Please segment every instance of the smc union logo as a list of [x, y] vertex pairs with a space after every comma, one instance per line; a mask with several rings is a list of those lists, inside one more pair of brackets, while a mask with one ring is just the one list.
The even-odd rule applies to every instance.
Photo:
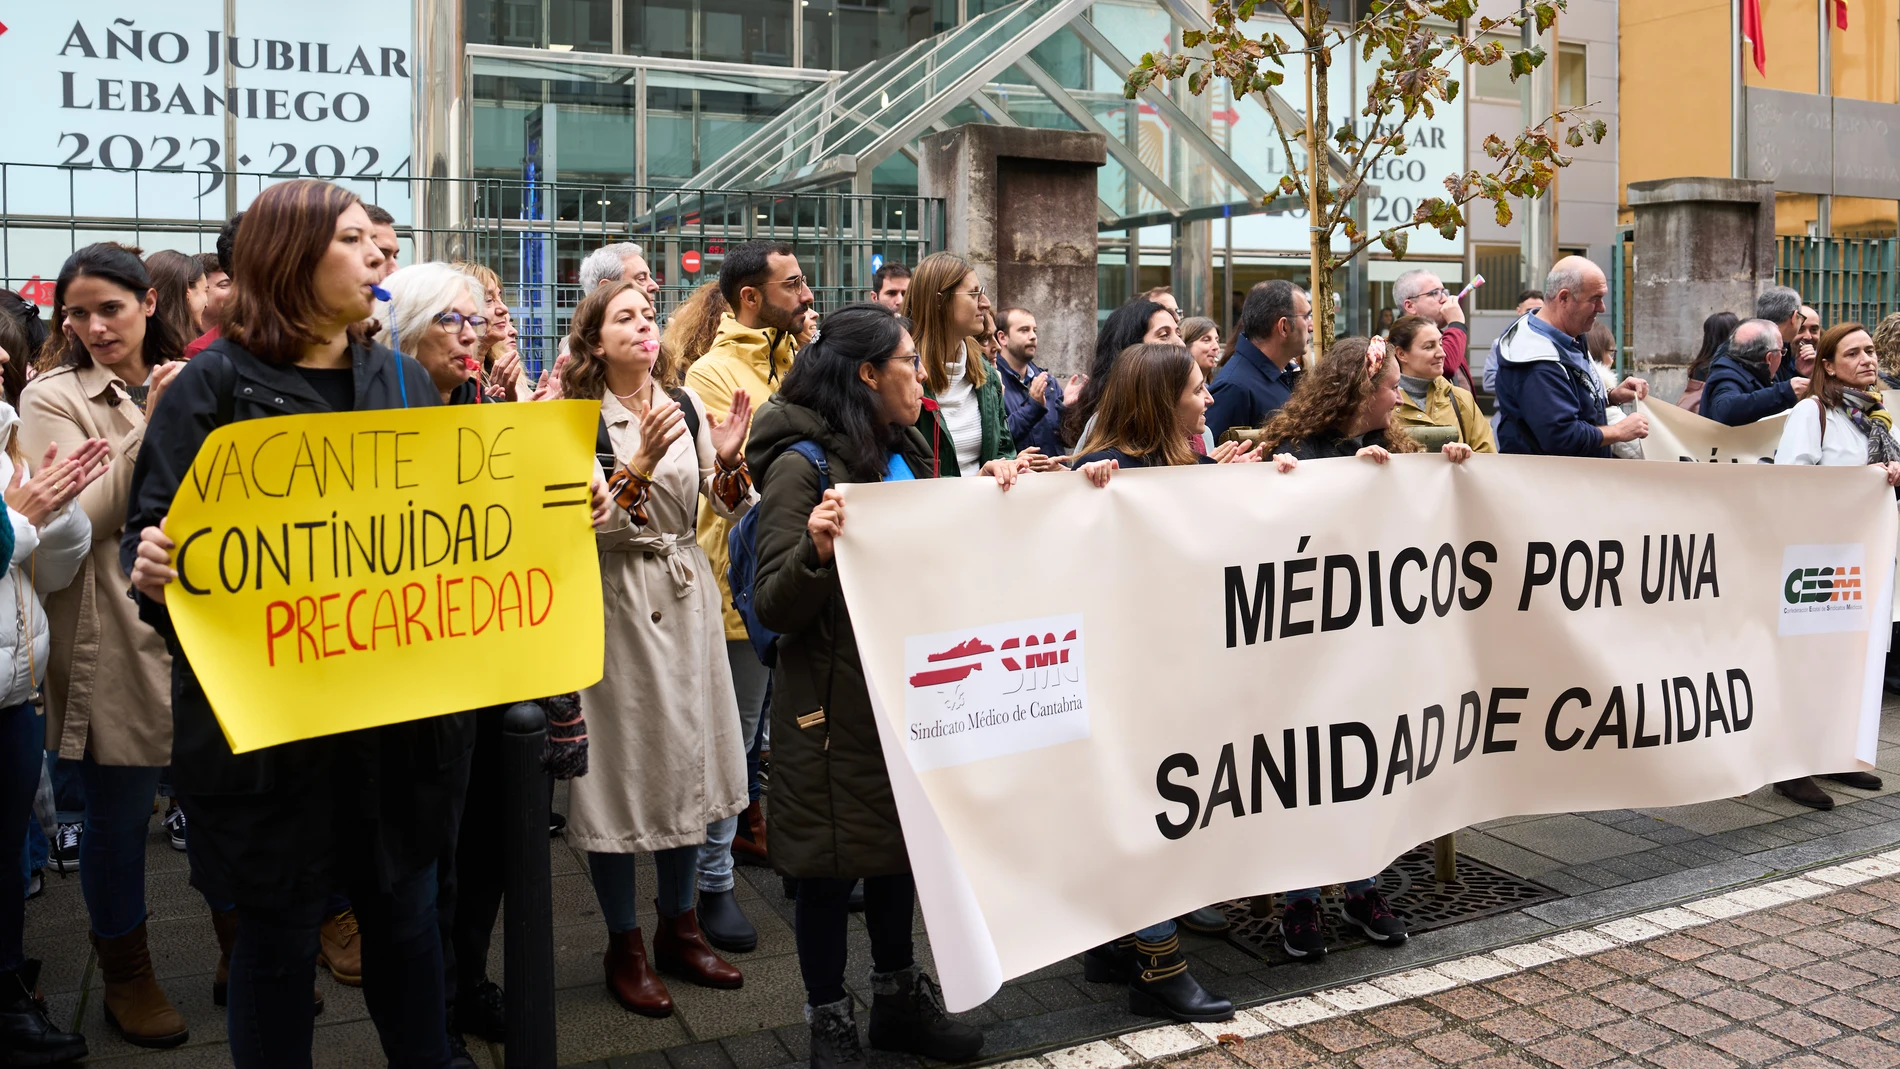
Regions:
[[1777, 600], [1778, 634], [1785, 636], [1837, 633], [1866, 630], [1870, 625], [1863, 581], [1865, 550], [1862, 544], [1785, 546]]
[[1079, 614], [987, 624], [943, 634], [908, 637], [905, 646], [905, 741], [914, 765], [922, 771], [1088, 738], [1084, 628]]

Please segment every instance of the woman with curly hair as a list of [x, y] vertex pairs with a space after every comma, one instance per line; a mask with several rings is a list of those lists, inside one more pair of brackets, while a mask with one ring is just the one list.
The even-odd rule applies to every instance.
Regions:
[[702, 284], [668, 317], [660, 341], [662, 352], [666, 360], [682, 379], [693, 364], [711, 348], [718, 335], [722, 318], [730, 309], [716, 278]]
[[1883, 389], [1900, 389], [1900, 312], [1894, 312], [1883, 318], [1872, 333], [1872, 340], [1878, 362], [1878, 379]]
[[[1400, 361], [1381, 339], [1349, 338], [1336, 343], [1318, 367], [1308, 372], [1283, 409], [1265, 425], [1261, 441], [1271, 445], [1274, 453], [1285, 452], [1303, 460], [1359, 455], [1383, 464], [1391, 454], [1419, 452], [1422, 448], [1406, 434], [1393, 432], [1392, 417], [1400, 402]], [[1469, 444], [1449, 443], [1443, 452], [1452, 462], [1461, 462], [1473, 452]]]
[[[1358, 456], [1383, 465], [1394, 453], [1418, 453], [1422, 448], [1407, 435], [1391, 428], [1392, 415], [1400, 404], [1400, 366], [1396, 351], [1389, 351], [1382, 339], [1348, 338], [1336, 343], [1322, 362], [1304, 376], [1281, 412], [1266, 424], [1263, 439], [1275, 454], [1284, 452], [1303, 460]], [[1345, 883], [1344, 916], [1374, 942], [1389, 947], [1405, 943], [1408, 933], [1404, 921], [1395, 915], [1377, 889], [1376, 877]], [[1281, 924], [1284, 950], [1294, 959], [1315, 959], [1327, 953], [1318, 887], [1288, 891]], [[1458, 464], [1472, 456], [1472, 446], [1454, 441], [1442, 448], [1446, 459]]]

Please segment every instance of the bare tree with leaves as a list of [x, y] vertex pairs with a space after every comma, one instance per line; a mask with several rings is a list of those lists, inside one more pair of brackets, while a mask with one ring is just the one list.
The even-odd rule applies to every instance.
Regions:
[[[1403, 259], [1412, 227], [1431, 227], [1450, 240], [1465, 226], [1465, 207], [1480, 198], [1492, 203], [1500, 226], [1512, 219], [1511, 199], [1541, 196], [1570, 158], [1559, 149], [1603, 140], [1606, 123], [1586, 118], [1583, 107], [1558, 110], [1509, 142], [1491, 134], [1482, 145], [1495, 167], [1488, 173], [1473, 169], [1444, 177], [1447, 196], [1422, 199], [1410, 222], [1364, 234], [1353, 219], [1353, 201], [1383, 158], [1407, 154], [1407, 125], [1455, 102], [1461, 88], [1450, 67], [1459, 60], [1476, 67], [1508, 61], [1513, 81], [1536, 70], [1548, 58], [1541, 48], [1511, 50], [1484, 35], [1534, 20], [1539, 34], [1549, 29], [1567, 0], [1537, 0], [1506, 18], [1477, 17], [1477, 0], [1375, 0], [1357, 22], [1334, 24], [1325, 0], [1214, 0], [1211, 29], [1183, 32], [1182, 49], [1205, 49], [1207, 54], [1148, 52], [1127, 76], [1123, 93], [1132, 100], [1147, 86], [1185, 77], [1191, 93], [1205, 93], [1216, 78], [1227, 80], [1235, 99], [1268, 92], [1285, 83], [1288, 62], [1303, 66], [1307, 104], [1304, 118], [1268, 105], [1282, 149], [1291, 163], [1296, 143], [1306, 150], [1306, 167], [1280, 178], [1279, 193], [1301, 200], [1309, 212], [1316, 353], [1329, 349], [1334, 335], [1334, 271], [1377, 243]], [[1363, 63], [1378, 60], [1355, 111], [1366, 120], [1364, 137], [1352, 117], [1333, 127], [1327, 75], [1337, 49], [1358, 49]], [[1336, 187], [1324, 159], [1327, 142], [1345, 162], [1343, 184]], [[1257, 13], [1269, 15], [1269, 27], [1255, 36], [1249, 31]], [[1334, 235], [1343, 232], [1348, 246], [1343, 254], [1334, 251]], [[1281, 19], [1290, 30], [1286, 37], [1272, 27]]]

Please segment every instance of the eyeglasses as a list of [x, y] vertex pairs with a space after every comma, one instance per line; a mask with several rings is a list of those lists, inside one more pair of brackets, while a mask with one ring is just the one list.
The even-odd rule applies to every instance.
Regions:
[[908, 359], [912, 366], [913, 372], [921, 372], [921, 357], [917, 354], [913, 354], [907, 358], [903, 357], [888, 357], [878, 361], [879, 365], [893, 361], [901, 361]]
[[808, 278], [802, 274], [785, 280], [776, 281], [770, 284], [781, 285], [795, 292], [808, 287]]
[[484, 330], [489, 321], [486, 317], [479, 315], [465, 315], [453, 311], [441, 313], [433, 317], [433, 321], [447, 333], [458, 334], [465, 323], [479, 333]]
[[944, 291], [938, 296], [960, 295], [969, 296], [975, 299], [980, 300], [986, 296], [985, 290], [980, 285], [975, 288], [967, 291], [953, 289]]

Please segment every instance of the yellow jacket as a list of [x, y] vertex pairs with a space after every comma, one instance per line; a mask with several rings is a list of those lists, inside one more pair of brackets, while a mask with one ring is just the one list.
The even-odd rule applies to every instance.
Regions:
[[[684, 382], [703, 402], [709, 414], [723, 420], [729, 412], [735, 392], [742, 389], [749, 395], [754, 412], [776, 392], [793, 363], [795, 351], [792, 335], [744, 327], [729, 312], [723, 316], [712, 348], [689, 368]], [[727, 640], [744, 640], [747, 636], [742, 619], [731, 606], [731, 593], [727, 578], [729, 521], [715, 515], [703, 497], [698, 512], [698, 542], [708, 557], [718, 584]], [[762, 473], [752, 473], [756, 481]]]
[[1489, 422], [1470, 392], [1451, 384], [1442, 374], [1432, 382], [1422, 410], [1402, 389], [1399, 407], [1394, 410], [1391, 421], [1394, 428], [1428, 426], [1459, 427], [1461, 441], [1470, 446], [1474, 452], [1494, 453], [1498, 451]]

